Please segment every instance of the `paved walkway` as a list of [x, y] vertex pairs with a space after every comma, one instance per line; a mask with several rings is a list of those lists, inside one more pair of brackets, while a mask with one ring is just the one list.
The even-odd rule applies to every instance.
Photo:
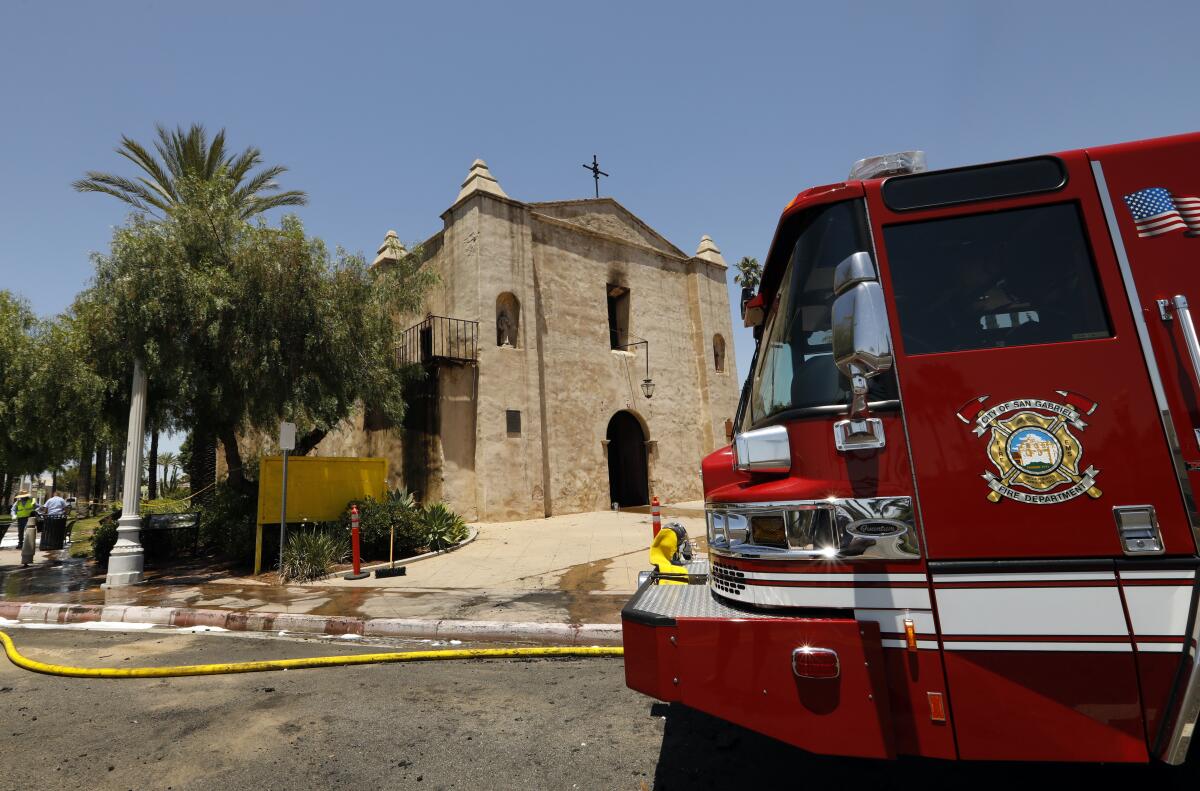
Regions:
[[[99, 588], [102, 577], [92, 576], [90, 565], [75, 560], [51, 564], [45, 553], [37, 553], [37, 566], [22, 571], [16, 551], [0, 547], [0, 600], [229, 610], [252, 613], [268, 612], [362, 618], [456, 619], [568, 624], [619, 622], [620, 608], [636, 588], [638, 572], [648, 567], [647, 551], [652, 531], [648, 513], [598, 512], [515, 522], [481, 524], [475, 541], [457, 550], [410, 564], [405, 576], [351, 581], [336, 577], [307, 585], [272, 586], [260, 579], [222, 575], [152, 577], [146, 584], [108, 591]], [[679, 520], [703, 548], [704, 528], [700, 503], [663, 507], [663, 521]]]
[[[361, 588], [372, 587], [404, 589], [437, 588], [508, 590], [582, 589], [594, 592], [632, 593], [637, 587], [637, 574], [648, 567], [647, 552], [651, 536], [650, 515], [626, 512], [594, 512], [523, 521], [481, 524], [476, 540], [458, 550], [411, 564], [403, 577], [349, 581], [340, 577], [316, 583], [312, 586]], [[692, 517], [664, 517], [664, 521], [681, 521], [691, 536], [703, 537], [703, 520]]]

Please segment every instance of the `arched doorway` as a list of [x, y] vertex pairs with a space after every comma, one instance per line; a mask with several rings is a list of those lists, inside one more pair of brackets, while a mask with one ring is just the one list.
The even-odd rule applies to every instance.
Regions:
[[648, 473], [645, 435], [639, 420], [628, 411], [619, 411], [612, 416], [607, 428], [610, 501], [618, 503], [621, 507], [646, 505], [649, 501], [648, 488]]

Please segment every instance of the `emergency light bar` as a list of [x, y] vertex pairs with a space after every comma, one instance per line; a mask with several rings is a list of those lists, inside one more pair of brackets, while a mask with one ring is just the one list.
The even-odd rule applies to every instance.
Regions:
[[863, 180], [879, 178], [887, 176], [904, 175], [927, 171], [925, 151], [915, 150], [863, 158], [854, 163], [847, 180]]

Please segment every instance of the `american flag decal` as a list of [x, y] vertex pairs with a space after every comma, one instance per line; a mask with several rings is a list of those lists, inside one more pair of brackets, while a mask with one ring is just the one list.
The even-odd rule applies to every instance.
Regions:
[[1200, 198], [1175, 196], [1167, 189], [1160, 187], [1152, 187], [1126, 195], [1123, 199], [1127, 205], [1134, 219], [1139, 237], [1151, 237], [1175, 231], [1184, 231], [1187, 236], [1200, 236]]

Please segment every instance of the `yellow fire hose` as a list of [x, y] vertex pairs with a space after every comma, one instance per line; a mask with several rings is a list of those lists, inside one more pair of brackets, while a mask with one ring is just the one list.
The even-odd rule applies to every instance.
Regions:
[[623, 656], [623, 647], [539, 647], [432, 650], [362, 654], [214, 664], [127, 668], [88, 668], [50, 664], [27, 658], [18, 651], [10, 637], [0, 630], [0, 641], [9, 660], [22, 669], [43, 674], [81, 678], [155, 678], [230, 674], [367, 664], [491, 658], [568, 657], [612, 657]]

